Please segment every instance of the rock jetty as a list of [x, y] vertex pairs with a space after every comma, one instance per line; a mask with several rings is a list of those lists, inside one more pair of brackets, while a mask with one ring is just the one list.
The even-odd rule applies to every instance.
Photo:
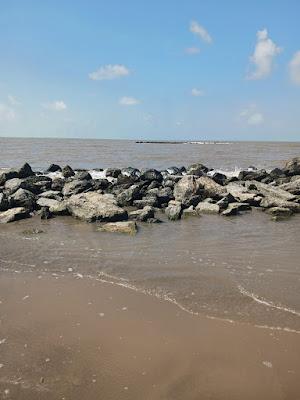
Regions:
[[[234, 177], [214, 171], [201, 163], [193, 164], [186, 168], [173, 166], [162, 171], [154, 169], [140, 170], [130, 167], [122, 169], [116, 168], [109, 168], [102, 172], [103, 176], [94, 180], [90, 172], [82, 170], [73, 170], [69, 165], [63, 166], [52, 164], [43, 173], [34, 171], [27, 162], [21, 168], [0, 171], [0, 223], [8, 223], [38, 214], [44, 219], [62, 215], [68, 215], [89, 222], [98, 222], [101, 226], [99, 230], [113, 232], [135, 232], [136, 223], [153, 223], [162, 222], [159, 218], [162, 212], [171, 221], [203, 214], [217, 214], [225, 217], [236, 216], [255, 208], [263, 210], [274, 219], [287, 218], [300, 211], [300, 156], [286, 162], [285, 166], [268, 171], [252, 167], [242, 171]], [[109, 223], [106, 228], [102, 226]]]

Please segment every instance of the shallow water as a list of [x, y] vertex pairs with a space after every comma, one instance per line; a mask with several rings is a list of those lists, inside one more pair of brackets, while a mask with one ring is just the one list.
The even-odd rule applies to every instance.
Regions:
[[[203, 314], [214, 317], [244, 321], [255, 325], [300, 331], [300, 240], [300, 214], [286, 221], [274, 222], [262, 212], [254, 210], [246, 215], [226, 219], [219, 216], [192, 217], [178, 222], [168, 222], [153, 226], [143, 225], [135, 237], [96, 232], [95, 225], [90, 225], [66, 217], [44, 222], [36, 218], [0, 227], [0, 268], [12, 270], [33, 270], [84, 275], [107, 280], [155, 295], [177, 303], [181, 307], [190, 312]], [[37, 169], [42, 169], [52, 162], [63, 164], [67, 163], [76, 168], [95, 168], [111, 166], [125, 166], [166, 168], [171, 165], [187, 165], [198, 160], [210, 166], [228, 171], [251, 165], [269, 168], [282, 165], [284, 160], [300, 154], [300, 144], [284, 143], [243, 143], [195, 145], [137, 144], [133, 142], [82, 140], [1, 139], [0, 155], [1, 167], [13, 167], [27, 160]], [[38, 234], [29, 234], [22, 231], [37, 227], [45, 232]]]

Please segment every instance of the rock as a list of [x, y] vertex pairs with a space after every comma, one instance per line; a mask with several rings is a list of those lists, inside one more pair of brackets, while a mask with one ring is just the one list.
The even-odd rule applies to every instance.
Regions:
[[108, 168], [107, 170], [106, 168], [105, 175], [108, 177], [119, 178], [117, 177], [121, 174], [121, 170], [117, 168]]
[[141, 222], [145, 222], [149, 220], [154, 218], [154, 208], [149, 206], [146, 206], [142, 209], [136, 210], [129, 213], [129, 219], [134, 220], [140, 221]]
[[73, 169], [68, 165], [64, 166], [62, 170], [62, 174], [64, 178], [69, 178], [75, 175], [75, 173]]
[[282, 217], [288, 217], [292, 215], [293, 213], [290, 209], [281, 207], [272, 207], [266, 210], [267, 215], [268, 214], [273, 215], [271, 216]]
[[291, 160], [288, 161], [285, 166], [284, 169], [285, 174], [289, 176], [298, 175], [300, 175], [300, 157], [296, 157]]
[[67, 207], [71, 215], [77, 218], [84, 220], [88, 222], [99, 221], [113, 221], [111, 222], [126, 220], [128, 217], [127, 211], [119, 207], [114, 196], [109, 194], [100, 194], [96, 192], [90, 192], [86, 193], [83, 193], [72, 195], [67, 202]]
[[27, 190], [20, 188], [8, 198], [9, 203], [10, 207], [23, 208], [27, 209], [29, 212], [34, 210], [36, 205], [36, 196], [31, 192]]
[[170, 187], [172, 189], [174, 188], [175, 182], [173, 180], [169, 179], [168, 179], [164, 181], [164, 187]]
[[212, 174], [211, 177], [214, 181], [222, 186], [224, 186], [227, 180], [227, 176], [221, 173], [217, 172], [216, 172]]
[[8, 209], [9, 205], [7, 197], [4, 195], [6, 194], [0, 193], [0, 211], [6, 211]]
[[15, 178], [19, 178], [18, 173], [16, 170], [5, 170], [0, 172], [0, 186], [3, 186], [7, 180]]
[[63, 188], [62, 192], [64, 196], [70, 196], [85, 192], [92, 188], [92, 184], [91, 180], [81, 180], [75, 179], [69, 182], [66, 182]]
[[137, 232], [137, 226], [135, 222], [133, 221], [126, 221], [122, 222], [113, 222], [104, 224], [97, 227], [97, 231], [105, 232], [118, 233], [122, 233], [131, 235], [135, 235]]
[[279, 186], [280, 188], [281, 189], [286, 191], [294, 195], [300, 195], [300, 177], [296, 179], [291, 181], [288, 183], [283, 184]]
[[285, 201], [291, 201], [295, 200], [296, 197], [292, 194], [278, 187], [273, 186], [265, 184], [260, 182], [254, 181], [246, 181], [244, 185], [250, 189], [250, 190], [254, 190], [261, 194], [265, 197], [267, 197], [271, 199], [277, 199]]
[[225, 196], [227, 191], [226, 188], [222, 186], [217, 183], [211, 178], [207, 176], [203, 176], [197, 179], [197, 184], [199, 184], [199, 186], [204, 188], [204, 196], [213, 198], [220, 199]]
[[59, 191], [61, 192], [65, 183], [65, 180], [61, 178], [54, 178], [51, 183], [51, 189], [55, 191]]
[[204, 201], [202, 202], [201, 202], [197, 205], [196, 210], [197, 214], [202, 214], [200, 213], [209, 214], [218, 214], [220, 211], [220, 206], [217, 204], [211, 203]]
[[14, 178], [7, 180], [4, 185], [4, 189], [10, 194], [14, 193], [15, 192], [20, 188], [22, 187], [23, 181], [22, 179], [18, 178]]
[[140, 209], [144, 208], [146, 206], [156, 207], [158, 205], [157, 198], [155, 197], [145, 197], [139, 200], [134, 200], [133, 203], [134, 206]]
[[40, 218], [44, 220], [47, 220], [53, 217], [53, 215], [50, 211], [48, 207], [42, 207], [40, 213]]
[[61, 172], [62, 170], [60, 166], [55, 164], [51, 164], [47, 169], [45, 172], [47, 173], [54, 172]]
[[260, 181], [267, 177], [268, 175], [266, 171], [264, 170], [257, 170], [253, 171], [241, 171], [238, 176], [238, 179], [240, 180], [247, 181], [245, 180], [252, 181], [250, 180]]
[[127, 189], [121, 192], [117, 195], [117, 201], [118, 203], [121, 207], [126, 206], [132, 205], [134, 200], [136, 200], [140, 198], [140, 189], [139, 185], [132, 185]]
[[49, 211], [54, 215], [70, 215], [67, 205], [67, 201], [66, 200], [59, 202], [55, 203], [51, 203], [53, 204], [49, 207]]
[[175, 184], [174, 189], [174, 197], [176, 201], [180, 202], [186, 206], [190, 206], [189, 202], [192, 197], [196, 195], [201, 195], [202, 190], [200, 185], [198, 179], [193, 176], [189, 175], [186, 175]]
[[227, 193], [237, 200], [241, 202], [247, 203], [251, 205], [255, 206], [259, 204], [259, 198], [257, 198], [257, 194], [249, 192], [249, 189], [245, 188], [241, 183], [235, 182], [230, 182], [226, 187]]
[[282, 169], [278, 168], [275, 168], [270, 171], [269, 175], [273, 180], [276, 179], [280, 178], [284, 178], [286, 177], [285, 173]]
[[189, 166], [186, 171], [187, 175], [190, 175], [201, 176], [209, 171], [209, 170], [207, 167], [200, 163], [196, 163]]
[[60, 203], [60, 201], [53, 199], [44, 197], [40, 197], [37, 201], [37, 205], [42, 208], [48, 207], [46, 208], [54, 207], [54, 210]]
[[169, 220], [178, 220], [181, 218], [182, 210], [182, 205], [179, 201], [173, 200], [171, 200], [168, 205], [169, 206], [165, 209], [165, 213]]
[[154, 169], [148, 169], [141, 174], [140, 179], [146, 181], [155, 181], [162, 182], [163, 178], [162, 173]]
[[87, 181], [85, 180], [89, 181], [93, 179], [92, 178], [91, 174], [87, 171], [78, 171], [76, 175], [75, 174], [75, 179], [78, 180], [82, 180]]
[[227, 208], [221, 214], [224, 216], [230, 216], [239, 214], [240, 211], [244, 211], [251, 210], [251, 207], [246, 203], [230, 203]]
[[194, 216], [198, 215], [197, 212], [193, 206], [191, 206], [183, 210], [182, 215], [183, 218], [188, 218], [186, 217]]
[[52, 184], [52, 182], [51, 178], [46, 176], [40, 175], [35, 175], [37, 176], [32, 176], [24, 179], [22, 183], [22, 188], [23, 188], [30, 191], [35, 194], [40, 194], [38, 193], [44, 192], [50, 189]]
[[35, 174], [32, 170], [31, 166], [27, 163], [25, 163], [18, 171], [18, 177], [22, 179], [22, 178], [26, 178], [32, 176], [36, 175]]
[[230, 193], [228, 193], [228, 194], [218, 201], [216, 204], [219, 205], [220, 209], [221, 210], [226, 209], [230, 203], [237, 202], [236, 198]]
[[295, 202], [282, 200], [274, 197], [273, 198], [269, 197], [266, 197], [261, 200], [260, 205], [263, 208], [269, 208], [276, 207], [287, 208], [296, 213], [300, 212], [300, 204], [299, 204]]
[[0, 212], [0, 223], [7, 223], [30, 217], [30, 214], [28, 210], [22, 207], [18, 207], [16, 208], [12, 208], [6, 211], [2, 212]]
[[140, 179], [139, 178], [141, 174], [139, 170], [135, 168], [129, 167], [125, 168], [124, 167], [121, 171], [121, 175], [132, 178], [134, 180]]
[[174, 199], [173, 192], [171, 188], [167, 187], [164, 188], [160, 189], [159, 189], [156, 194], [157, 199], [159, 204], [161, 205], [162, 204], [167, 203], [171, 200]]
[[[157, 181], [152, 181], [148, 186], [148, 193], [149, 191], [149, 190], [153, 189], [157, 189], [161, 187], [161, 183]], [[147, 181], [146, 183], [148, 183]]]
[[93, 190], [105, 190], [110, 186], [110, 182], [106, 179], [95, 179], [97, 180], [93, 180]]
[[59, 201], [61, 201], [62, 197], [62, 195], [60, 191], [50, 190], [39, 194], [38, 196], [39, 198], [44, 197], [44, 198], [53, 199]]
[[181, 173], [182, 172], [178, 167], [174, 166], [172, 167], [170, 167], [166, 169], [167, 174], [172, 175], [177, 175]]

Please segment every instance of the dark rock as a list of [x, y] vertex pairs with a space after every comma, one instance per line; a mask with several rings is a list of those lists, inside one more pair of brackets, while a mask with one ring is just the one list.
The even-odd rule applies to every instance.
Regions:
[[44, 220], [47, 220], [53, 217], [53, 215], [50, 211], [48, 207], [42, 207], [40, 213], [40, 218]]
[[161, 182], [156, 181], [152, 181], [148, 186], [148, 190], [155, 189], [155, 188], [159, 188], [161, 186], [160, 183]]
[[244, 203], [230, 203], [227, 208], [221, 214], [224, 216], [231, 216], [236, 215], [240, 213], [240, 211], [246, 211], [251, 210], [251, 206], [248, 205], [250, 204]]
[[138, 208], [141, 209], [147, 206], [155, 207], [158, 206], [157, 198], [155, 197], [145, 197], [141, 199], [133, 201], [133, 205]]
[[238, 179], [240, 180], [247, 181], [245, 180], [252, 181], [250, 180], [260, 181], [267, 177], [268, 175], [266, 171], [264, 170], [259, 170], [255, 171], [241, 171], [238, 176]]
[[237, 202], [236, 198], [230, 193], [229, 193], [220, 200], [216, 203], [220, 208], [222, 210], [226, 209], [230, 203]]
[[61, 201], [62, 197], [62, 195], [60, 191], [49, 190], [49, 191], [44, 192], [38, 195], [39, 198], [44, 198], [53, 199], [59, 201]]
[[121, 207], [125, 206], [129, 206], [133, 204], [133, 201], [138, 199], [141, 197], [140, 192], [140, 187], [137, 185], [133, 185], [118, 194], [117, 198], [117, 202]]
[[193, 196], [197, 195], [201, 195], [202, 192], [200, 183], [198, 181], [195, 177], [190, 175], [186, 175], [179, 180], [174, 187], [174, 199], [180, 202], [185, 206], [187, 207], [192, 204], [190, 204], [190, 200]]
[[92, 185], [92, 184], [91, 180], [79, 180], [75, 179], [75, 180], [68, 182], [66, 182], [62, 190], [63, 195], [66, 196], [70, 196], [75, 195], [80, 193], [85, 192], [91, 189]]
[[137, 180], [139, 179], [141, 174], [139, 170], [135, 168], [129, 167], [125, 168], [124, 167], [121, 171], [121, 174], [124, 176], [132, 178], [133, 180]]
[[188, 175], [192, 175], [201, 176], [209, 171], [209, 170], [207, 167], [200, 163], [190, 165], [187, 169], [186, 172]]
[[8, 200], [5, 194], [4, 193], [0, 193], [0, 211], [6, 211], [8, 209], [9, 205]]
[[75, 175], [75, 179], [78, 180], [82, 180], [87, 181], [92, 180], [92, 177], [88, 171], [80, 171]]
[[6, 211], [0, 212], [0, 223], [7, 223], [11, 222], [30, 217], [30, 215], [29, 211], [25, 208], [21, 207], [16, 207], [18, 208], [12, 208]]
[[61, 172], [62, 170], [60, 166], [55, 164], [51, 164], [47, 169], [45, 172], [47, 173], [54, 172]]
[[36, 175], [35, 174], [32, 170], [31, 166], [27, 163], [25, 163], [18, 171], [18, 177], [22, 179], [22, 178], [26, 178], [32, 176]]
[[93, 190], [105, 190], [110, 186], [110, 182], [106, 179], [97, 179], [93, 181]]
[[178, 167], [172, 166], [174, 167], [170, 167], [166, 169], [167, 174], [172, 175], [178, 175], [182, 173]]
[[15, 178], [18, 178], [18, 172], [15, 170], [6, 170], [1, 172], [0, 173], [0, 186], [3, 186], [7, 180]]
[[182, 212], [182, 205], [179, 201], [171, 200], [168, 205], [169, 206], [165, 209], [165, 213], [169, 220], [174, 220], [172, 221], [178, 220], [181, 218]]
[[121, 174], [121, 170], [117, 168], [108, 168], [107, 170], [106, 168], [105, 175], [108, 177], [119, 178], [117, 177]]
[[62, 174], [64, 178], [69, 178], [75, 175], [75, 173], [73, 169], [68, 165], [64, 166], [62, 170]]
[[149, 220], [154, 218], [154, 208], [149, 206], [147, 206], [142, 209], [137, 210], [129, 213], [129, 219], [136, 220], [136, 221], [145, 222]]
[[212, 179], [217, 183], [223, 186], [224, 186], [227, 180], [227, 176], [221, 173], [217, 172], [215, 172], [212, 176], [211, 174]]
[[9, 203], [10, 207], [15, 207], [13, 208], [19, 207], [27, 209], [29, 212], [35, 209], [36, 203], [36, 196], [31, 192], [27, 190], [20, 188], [8, 198]]
[[269, 176], [274, 179], [283, 178], [281, 177], [286, 177], [285, 172], [284, 173], [283, 169], [277, 168], [275, 168], [270, 171]]
[[156, 196], [159, 204], [161, 204], [168, 203], [169, 201], [174, 199], [173, 192], [171, 188], [167, 187], [160, 189], [156, 192]]
[[165, 187], [170, 187], [172, 190], [174, 187], [175, 183], [176, 182], [170, 179], [166, 179], [163, 184], [164, 184]]
[[56, 178], [52, 180], [51, 185], [51, 189], [55, 191], [59, 191], [61, 192], [64, 186], [65, 182], [65, 180], [60, 178]]
[[141, 174], [141, 175], [140, 179], [146, 181], [155, 181], [162, 182], [163, 178], [162, 173], [154, 169], [149, 169], [145, 171]]
[[291, 160], [288, 161], [285, 166], [284, 169], [285, 174], [289, 176], [298, 175], [300, 175], [300, 157], [296, 157]]
[[24, 179], [22, 183], [22, 188], [23, 188], [30, 191], [35, 194], [39, 194], [40, 193], [48, 190], [51, 188], [52, 182], [51, 178], [41, 175], [35, 175], [37, 176], [32, 176]]

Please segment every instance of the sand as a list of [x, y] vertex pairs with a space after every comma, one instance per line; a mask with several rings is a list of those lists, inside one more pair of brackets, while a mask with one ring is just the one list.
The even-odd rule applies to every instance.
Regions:
[[84, 278], [31, 273], [1, 273], [0, 286], [0, 313], [1, 317], [0, 334], [0, 398], [29, 400], [42, 399], [86, 400], [101, 399], [154, 399], [166, 400], [213, 399], [231, 400], [238, 399], [300, 399], [300, 336], [296, 333], [257, 328], [251, 325], [215, 320], [189, 314], [168, 302], [121, 287]]

